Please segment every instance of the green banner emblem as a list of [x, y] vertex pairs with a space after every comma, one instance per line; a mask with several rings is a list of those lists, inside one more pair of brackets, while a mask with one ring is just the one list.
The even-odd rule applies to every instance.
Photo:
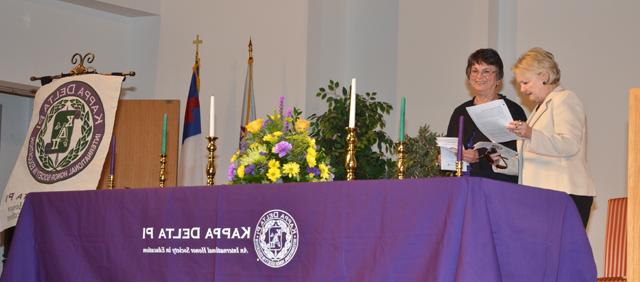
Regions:
[[63, 110], [55, 114], [53, 127], [50, 142], [45, 145], [45, 154], [63, 153], [67, 152], [69, 148], [71, 142], [71, 138], [73, 133], [74, 124], [74, 120], [80, 116], [80, 112], [76, 110]]

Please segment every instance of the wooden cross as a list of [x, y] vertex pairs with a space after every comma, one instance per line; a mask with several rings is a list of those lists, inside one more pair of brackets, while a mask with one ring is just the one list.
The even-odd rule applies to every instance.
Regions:
[[203, 42], [199, 37], [199, 34], [197, 34], [196, 38], [192, 43], [196, 45], [196, 60], [199, 56], [199, 45], [204, 43]]

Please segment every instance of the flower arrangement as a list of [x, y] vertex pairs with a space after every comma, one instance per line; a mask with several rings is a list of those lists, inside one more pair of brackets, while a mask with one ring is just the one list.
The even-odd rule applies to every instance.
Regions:
[[333, 181], [333, 170], [328, 163], [328, 159], [324, 153], [316, 144], [315, 139], [309, 136], [308, 131], [311, 122], [300, 117], [301, 111], [296, 108], [290, 109], [283, 115], [284, 97], [281, 96], [279, 110], [265, 119], [260, 118], [252, 121], [246, 125], [246, 134], [241, 141], [240, 148], [231, 158], [227, 174], [228, 181], [233, 184], [252, 183], [308, 182]]

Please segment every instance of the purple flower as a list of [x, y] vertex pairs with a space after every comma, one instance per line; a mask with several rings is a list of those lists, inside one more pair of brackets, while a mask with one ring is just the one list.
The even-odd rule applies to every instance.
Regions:
[[273, 151], [274, 153], [278, 154], [279, 157], [283, 157], [291, 151], [292, 147], [293, 146], [289, 143], [285, 141], [281, 141], [274, 146]]
[[289, 123], [287, 119], [288, 118], [292, 116], [292, 110], [293, 109], [289, 108], [286, 113], [284, 119], [283, 117], [284, 123], [284, 127], [283, 131], [284, 133], [288, 132], [290, 124]]
[[227, 174], [227, 178], [229, 181], [233, 181], [235, 177], [236, 166], [235, 163], [231, 163], [228, 169]]
[[267, 156], [267, 153], [265, 152], [261, 152], [263, 151], [259, 152], [259, 155], [262, 156]]
[[240, 152], [244, 153], [244, 151], [245, 153], [248, 147], [248, 143], [243, 139], [240, 143]]
[[283, 115], [284, 100], [285, 98], [284, 96], [280, 96], [279, 103], [279, 116], [280, 114], [281, 118], [284, 118]]
[[311, 167], [307, 168], [307, 173], [311, 173], [315, 175], [313, 176], [319, 176], [320, 174], [320, 170], [316, 167]]
[[255, 170], [256, 166], [255, 164], [252, 164], [245, 167], [245, 172], [246, 176], [248, 174], [253, 174], [254, 170]]

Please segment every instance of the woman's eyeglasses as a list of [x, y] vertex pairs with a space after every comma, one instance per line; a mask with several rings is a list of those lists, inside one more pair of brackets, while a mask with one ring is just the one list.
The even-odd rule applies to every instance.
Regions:
[[470, 76], [474, 76], [476, 77], [478, 76], [487, 77], [496, 72], [496, 70], [484, 69], [480, 70], [476, 69], [471, 69], [470, 74]]

